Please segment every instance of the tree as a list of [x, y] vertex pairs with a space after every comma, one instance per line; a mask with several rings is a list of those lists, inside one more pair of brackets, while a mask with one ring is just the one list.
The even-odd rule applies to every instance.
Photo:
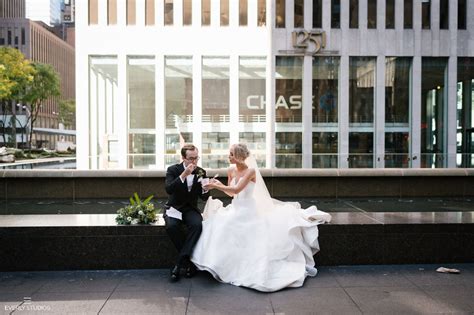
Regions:
[[75, 124], [75, 100], [73, 99], [70, 99], [66, 100], [61, 100], [59, 103], [59, 121], [65, 125], [66, 126], [74, 126]]
[[31, 149], [33, 130], [34, 132], [34, 124], [36, 121], [41, 108], [41, 103], [51, 97], [56, 97], [60, 95], [60, 80], [58, 75], [51, 65], [39, 63], [32, 63], [35, 70], [33, 81], [28, 85], [23, 99], [29, 106], [29, 116], [27, 122], [30, 121], [30, 125], [29, 148]]

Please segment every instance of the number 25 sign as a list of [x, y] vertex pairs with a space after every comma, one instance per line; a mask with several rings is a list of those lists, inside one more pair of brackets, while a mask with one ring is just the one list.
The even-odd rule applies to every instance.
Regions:
[[300, 30], [292, 32], [292, 44], [295, 49], [303, 49], [307, 53], [311, 54], [315, 54], [319, 52], [321, 48], [325, 48], [326, 44], [326, 35], [324, 31], [311, 31]]

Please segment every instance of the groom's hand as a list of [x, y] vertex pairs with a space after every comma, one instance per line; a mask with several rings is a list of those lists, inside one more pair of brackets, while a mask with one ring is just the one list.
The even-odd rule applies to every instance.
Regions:
[[186, 177], [192, 174], [193, 170], [194, 171], [196, 167], [196, 165], [192, 163], [190, 163], [185, 169], [181, 175], [181, 177], [184, 181]]

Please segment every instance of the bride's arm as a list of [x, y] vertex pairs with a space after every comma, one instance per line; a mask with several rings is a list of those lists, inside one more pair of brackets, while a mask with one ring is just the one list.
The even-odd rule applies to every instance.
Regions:
[[[213, 188], [215, 188], [222, 191], [228, 195], [230, 196], [234, 196], [234, 195], [239, 193], [246, 187], [248, 183], [254, 179], [256, 174], [255, 169], [251, 168], [252, 169], [248, 169], [247, 173], [240, 179], [237, 185], [229, 186], [231, 185], [225, 185], [218, 181], [209, 185]], [[229, 176], [229, 184], [231, 180]]]

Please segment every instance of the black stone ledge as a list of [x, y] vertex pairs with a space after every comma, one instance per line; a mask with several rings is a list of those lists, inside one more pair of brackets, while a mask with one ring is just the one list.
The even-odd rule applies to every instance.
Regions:
[[[325, 197], [396, 197], [400, 198], [411, 197], [469, 197], [474, 196], [474, 169], [262, 169], [261, 171], [270, 192], [274, 198]], [[136, 191], [142, 196], [154, 195], [162, 197], [166, 196], [164, 184], [165, 178], [165, 171], [159, 170], [0, 170], [0, 198], [7, 200], [20, 198], [24, 199], [41, 198], [76, 200], [83, 198], [127, 198]], [[219, 174], [225, 183], [226, 169], [214, 170], [210, 169], [207, 173], [211, 176]], [[212, 192], [217, 197], [224, 197], [221, 192]]]
[[[0, 216], [0, 271], [67, 270], [165, 268], [172, 265], [177, 254], [167, 235], [161, 217], [156, 224], [144, 225], [119, 226], [114, 223], [114, 215], [50, 215]], [[367, 213], [333, 213], [332, 223], [319, 225], [319, 239], [321, 251], [315, 255], [316, 265], [391, 264], [433, 263], [472, 263], [474, 259], [474, 212], [461, 212], [447, 216], [442, 213], [409, 213], [418, 220], [397, 222], [392, 214], [382, 215], [378, 212], [376, 219]]]

